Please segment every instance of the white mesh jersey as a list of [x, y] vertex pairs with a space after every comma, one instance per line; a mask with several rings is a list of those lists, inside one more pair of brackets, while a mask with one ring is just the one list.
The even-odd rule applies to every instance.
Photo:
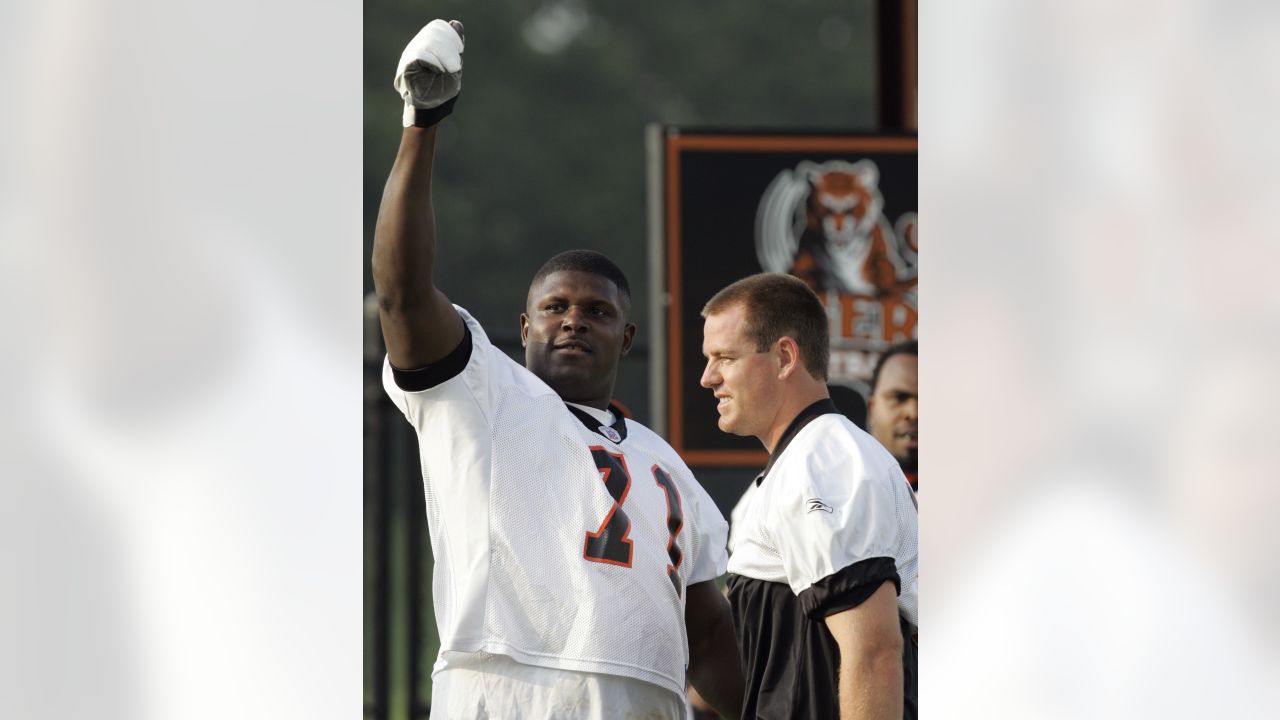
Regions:
[[784, 432], [766, 468], [735, 509], [728, 582], [729, 598], [743, 658], [746, 684], [743, 718], [834, 717], [840, 715], [837, 698], [839, 647], [825, 623], [826, 618], [858, 606], [890, 580], [896, 584], [900, 628], [903, 634], [903, 718], [917, 718], [915, 627], [918, 623], [917, 594], [917, 510], [913, 493], [896, 460], [877, 441], [840, 414], [828, 398], [805, 408]]
[[912, 491], [897, 461], [872, 437], [843, 416], [834, 412], [819, 415], [803, 425], [772, 460], [763, 481], [751, 485], [732, 513], [734, 524], [728, 572], [745, 577], [788, 585], [797, 597], [821, 580], [857, 563], [878, 558], [891, 558], [900, 580], [899, 613], [912, 624], [918, 626], [918, 513]]
[[477, 321], [458, 307], [472, 338], [472, 351], [460, 373], [428, 389], [414, 392], [399, 388], [388, 362], [384, 362], [384, 388], [418, 433], [434, 568], [432, 598], [442, 647], [432, 674], [448, 669], [451, 654], [484, 652], [502, 654], [531, 665], [636, 678], [683, 694], [688, 653], [684, 619], [684, 590], [689, 584], [713, 579], [725, 571], [727, 525], [714, 504], [672, 448], [645, 426], [621, 418], [608, 430], [573, 413], [550, 387], [491, 344]]

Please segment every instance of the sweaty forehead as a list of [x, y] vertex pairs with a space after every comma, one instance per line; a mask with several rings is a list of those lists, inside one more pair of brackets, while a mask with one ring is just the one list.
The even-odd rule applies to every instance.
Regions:
[[605, 301], [620, 307], [627, 307], [627, 302], [625, 297], [611, 280], [595, 273], [573, 270], [563, 270], [549, 273], [531, 284], [527, 301], [531, 303], [541, 299], [555, 296], [573, 300], [592, 300]]

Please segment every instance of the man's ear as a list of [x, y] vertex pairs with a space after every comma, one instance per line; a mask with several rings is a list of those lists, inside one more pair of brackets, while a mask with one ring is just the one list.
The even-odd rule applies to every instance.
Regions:
[[790, 336], [782, 336], [775, 345], [775, 351], [779, 364], [779, 379], [787, 379], [796, 371], [802, 369], [802, 361], [797, 343]]
[[633, 323], [627, 323], [624, 329], [623, 336], [623, 340], [620, 357], [625, 356], [628, 354], [633, 344], [636, 327]]
[[527, 347], [527, 341], [529, 329], [529, 319], [527, 313], [521, 313], [520, 318], [520, 334], [522, 347]]

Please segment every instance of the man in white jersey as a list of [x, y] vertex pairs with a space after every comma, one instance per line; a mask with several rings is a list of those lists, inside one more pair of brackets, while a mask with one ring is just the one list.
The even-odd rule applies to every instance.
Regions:
[[770, 453], [769, 462], [735, 509], [729, 566], [729, 597], [743, 655], [747, 686], [742, 716], [754, 718], [876, 718], [882, 720], [916, 717], [917, 515], [914, 495], [893, 455], [842, 415], [829, 398], [826, 382], [829, 353], [828, 318], [819, 300], [803, 282], [785, 274], [767, 273], [742, 279], [716, 294], [704, 307], [704, 354], [708, 361], [700, 383], [715, 392], [721, 431], [757, 437]]
[[553, 257], [534, 276], [520, 321], [526, 368], [510, 360], [466, 311], [450, 303], [433, 281], [436, 237], [430, 194], [439, 121], [452, 110], [462, 84], [462, 25], [438, 20], [423, 28], [404, 51], [394, 84], [406, 100], [402, 141], [379, 209], [372, 261], [387, 356], [383, 386], [418, 434], [434, 567], [433, 596], [442, 649], [433, 670], [432, 718], [571, 718], [682, 717], [686, 678], [725, 715], [739, 716], [743, 684], [729, 609], [713, 580], [725, 570], [726, 522], [677, 454], [650, 430], [625, 418], [611, 401], [619, 361], [634, 341], [628, 281], [617, 265], [598, 253], [576, 250]]

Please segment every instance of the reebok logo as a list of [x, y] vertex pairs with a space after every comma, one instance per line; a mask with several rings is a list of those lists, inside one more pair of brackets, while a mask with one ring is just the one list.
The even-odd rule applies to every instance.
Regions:
[[812, 498], [807, 500], [807, 511], [809, 513], [820, 510], [829, 513], [833, 513], [833, 508], [818, 498]]

